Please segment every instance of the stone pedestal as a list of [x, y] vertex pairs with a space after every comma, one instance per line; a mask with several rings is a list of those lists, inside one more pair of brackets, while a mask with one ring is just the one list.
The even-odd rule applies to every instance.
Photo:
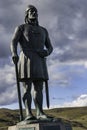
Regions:
[[65, 123], [59, 122], [51, 122], [53, 123], [50, 122], [48, 123], [40, 123], [28, 124], [24, 125], [26, 124], [22, 125], [18, 125], [20, 124], [13, 126], [11, 126], [7, 129], [10, 130], [72, 130], [72, 128], [68, 125], [63, 124]]

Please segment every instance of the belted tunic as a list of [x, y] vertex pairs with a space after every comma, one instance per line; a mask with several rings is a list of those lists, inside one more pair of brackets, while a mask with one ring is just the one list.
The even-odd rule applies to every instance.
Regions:
[[[18, 43], [19, 43], [21, 50], [19, 58], [18, 66], [18, 70], [19, 80], [24, 82], [25, 81], [29, 79], [36, 80], [48, 80], [49, 78], [47, 70], [46, 60], [46, 56], [50, 55], [50, 53], [51, 53], [53, 49], [50, 41], [48, 33], [46, 29], [38, 25], [37, 27], [35, 24], [35, 26], [28, 24], [23, 24], [19, 26], [15, 29], [15, 30], [12, 40], [11, 44], [11, 48], [12, 56], [16, 56], [18, 55], [17, 52], [17, 47]], [[44, 48], [47, 52], [47, 54], [42, 57], [37, 53], [40, 51], [42, 51], [43, 53]]]

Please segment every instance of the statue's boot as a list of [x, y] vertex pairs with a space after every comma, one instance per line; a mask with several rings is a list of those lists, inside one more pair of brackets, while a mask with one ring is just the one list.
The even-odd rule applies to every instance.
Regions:
[[23, 97], [23, 101], [25, 106], [26, 116], [25, 120], [35, 120], [36, 119], [34, 115], [32, 114], [31, 107], [31, 102], [32, 98], [31, 100], [31, 95], [30, 91], [29, 91], [25, 92], [25, 93]]
[[36, 117], [32, 115], [28, 115], [25, 119], [25, 121], [28, 120], [36, 120]]
[[53, 117], [45, 114], [45, 113], [40, 111], [40, 113], [41, 114], [37, 115], [37, 119], [40, 120], [52, 121], [53, 119]]
[[32, 114], [30, 104], [28, 107], [28, 103], [25, 102], [25, 106], [26, 116], [25, 120], [36, 120], [36, 117]]
[[[34, 85], [36, 86], [34, 91], [34, 95], [33, 98], [34, 96], [34, 101], [36, 109], [36, 118], [39, 120], [50, 120], [53, 118], [51, 118], [44, 113], [43, 110], [42, 105], [43, 107], [43, 95], [42, 91], [43, 85], [40, 81], [39, 83]], [[49, 119], [49, 118], [50, 118], [51, 119]]]

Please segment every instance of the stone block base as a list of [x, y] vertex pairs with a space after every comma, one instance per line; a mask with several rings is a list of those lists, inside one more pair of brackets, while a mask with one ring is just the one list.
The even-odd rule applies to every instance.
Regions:
[[64, 123], [60, 122], [55, 122], [57, 123], [51, 122], [53, 123], [49, 122], [51, 123], [37, 123], [33, 124], [19, 125], [20, 124], [13, 126], [11, 126], [7, 129], [10, 130], [72, 130], [72, 129], [69, 124], [67, 127]]

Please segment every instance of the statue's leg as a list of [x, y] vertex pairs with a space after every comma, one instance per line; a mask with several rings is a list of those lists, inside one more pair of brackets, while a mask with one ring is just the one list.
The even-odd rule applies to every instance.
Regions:
[[31, 119], [34, 118], [34, 117], [31, 110], [31, 104], [32, 100], [31, 93], [31, 86], [32, 82], [30, 81], [26, 82], [23, 83], [24, 89], [24, 93], [23, 100], [25, 107], [26, 112], [26, 116], [25, 120]]
[[44, 114], [43, 109], [43, 91], [42, 93], [43, 87], [43, 81], [36, 81], [32, 82], [34, 83], [34, 101], [37, 113], [37, 118], [40, 118], [38, 117], [42, 118], [46, 118], [47, 116]]

